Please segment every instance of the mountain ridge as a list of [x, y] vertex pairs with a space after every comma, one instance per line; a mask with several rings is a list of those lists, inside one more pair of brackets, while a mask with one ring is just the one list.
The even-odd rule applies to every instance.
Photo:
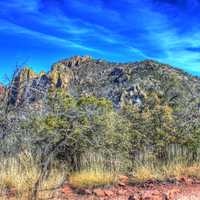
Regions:
[[22, 71], [27, 68], [28, 69], [29, 69], [37, 75], [44, 74], [44, 73], [47, 74], [52, 71], [54, 67], [60, 63], [64, 64], [69, 67], [72, 66], [73, 68], [73, 66], [81, 64], [81, 62], [93, 61], [109, 63], [114, 64], [123, 64], [121, 65], [130, 64], [134, 64], [145, 63], [150, 62], [159, 64], [164, 65], [177, 71], [178, 72], [180, 72], [189, 76], [191, 76], [195, 78], [200, 79], [200, 77], [196, 75], [192, 74], [187, 71], [184, 70], [177, 67], [175, 67], [169, 64], [154, 60], [150, 59], [146, 59], [139, 61], [122, 62], [110, 61], [103, 59], [97, 59], [92, 57], [88, 55], [81, 56], [77, 55], [78, 56], [74, 56], [67, 58], [58, 60], [57, 62], [53, 63], [50, 70], [46, 71], [42, 70], [38, 73], [35, 72], [33, 68], [27, 65], [24, 67], [22, 67]]
[[[13, 105], [23, 104], [25, 101], [29, 103], [34, 102], [42, 98], [43, 94], [47, 93], [49, 89], [55, 90], [61, 88], [71, 95], [76, 97], [93, 95], [97, 97], [105, 97], [113, 102], [114, 107], [120, 108], [125, 104], [140, 106], [144, 105], [147, 100], [150, 93], [154, 93], [161, 98], [173, 105], [182, 106], [182, 108], [189, 107], [194, 104], [191, 109], [200, 108], [200, 78], [193, 76], [182, 70], [173, 67], [169, 65], [160, 63], [152, 60], [145, 60], [140, 62], [122, 63], [115, 63], [93, 58], [89, 56], [75, 56], [69, 59], [63, 59], [53, 64], [51, 70], [46, 73], [44, 72], [36, 73], [30, 68], [26, 67], [21, 69], [16, 75], [13, 80], [9, 90], [10, 102]], [[39, 95], [37, 91], [43, 92]]]

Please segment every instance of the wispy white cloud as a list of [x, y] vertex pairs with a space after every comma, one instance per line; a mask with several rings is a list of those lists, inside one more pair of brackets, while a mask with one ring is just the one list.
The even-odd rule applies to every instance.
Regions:
[[2, 20], [0, 20], [0, 25], [1, 23], [0, 30], [11, 34], [21, 34], [29, 36], [39, 40], [39, 41], [46, 42], [44, 41], [49, 42], [57, 46], [61, 46], [63, 48], [74, 48], [86, 50], [91, 52], [95, 52], [102, 53], [100, 50], [90, 47], [82, 45], [66, 39], [53, 36], [39, 32], [35, 31], [13, 24]]
[[0, 3], [0, 6], [4, 8], [4, 9], [1, 10], [1, 12], [6, 12], [8, 10], [14, 9], [23, 11], [24, 12], [36, 12], [38, 9], [39, 4], [39, 0], [30, 0], [26, 1], [22, 0], [9, 0], [5, 1], [1, 1]]
[[21, 0], [8, 0], [6, 1], [0, 1], [0, 6], [2, 9], [0, 16], [2, 19], [0, 22], [0, 32], [10, 34], [22, 35], [25, 37], [34, 39], [34, 41], [46, 45], [51, 44], [58, 48], [74, 50], [78, 54], [86, 51], [95, 55], [117, 60], [154, 59], [187, 69], [193, 71], [200, 71], [200, 63], [199, 59], [200, 53], [200, 26], [198, 22], [200, 18], [200, 14], [193, 11], [198, 11], [197, 6], [200, 6], [198, 0], [187, 1], [184, 5], [178, 1], [178, 3], [166, 0], [157, 1], [155, 0], [136, 0], [114, 1], [96, 0], [92, 1], [86, 0], [64, 0], [60, 1], [54, 0], [31, 0], [27, 1]]

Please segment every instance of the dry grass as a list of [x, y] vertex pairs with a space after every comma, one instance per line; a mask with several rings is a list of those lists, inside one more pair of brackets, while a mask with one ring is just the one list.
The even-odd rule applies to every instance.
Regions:
[[200, 163], [196, 163], [191, 165], [187, 165], [186, 162], [172, 162], [166, 165], [146, 165], [148, 164], [142, 165], [138, 165], [133, 171], [132, 176], [133, 180], [139, 182], [143, 182], [154, 179], [161, 180], [161, 181], [171, 177], [172, 178], [180, 178], [181, 176], [194, 177], [200, 179]]
[[1, 190], [6, 189], [11, 189], [15, 188], [19, 193], [30, 191], [33, 185], [37, 179], [39, 175], [39, 170], [35, 164], [34, 163], [32, 158], [30, 157], [24, 158], [24, 156], [20, 156], [19, 159], [13, 158], [3, 159], [0, 165], [0, 186]]
[[113, 184], [117, 179], [115, 175], [110, 172], [107, 172], [100, 169], [90, 169], [88, 170], [83, 170], [79, 172], [72, 174], [69, 178], [69, 182], [73, 187], [78, 188], [88, 188], [100, 186], [109, 185]]
[[180, 162], [178, 163], [174, 163], [170, 164], [165, 167], [163, 167], [163, 173], [165, 177], [174, 177], [178, 178], [182, 176], [192, 177], [196, 177], [196, 178], [200, 179], [200, 163], [196, 163], [189, 165], [188, 165], [184, 162]]
[[[22, 199], [27, 196], [32, 190], [34, 184], [39, 177], [40, 171], [34, 160], [31, 155], [27, 154], [26, 155], [22, 154], [17, 158], [13, 158], [1, 159], [0, 168], [0, 192], [11, 189], [15, 189], [17, 193], [18, 197], [17, 199]], [[200, 163], [197, 163], [189, 165], [185, 164], [188, 162], [175, 161], [177, 162], [171, 162], [166, 165], [154, 164], [154, 165], [148, 162], [148, 164], [138, 164], [134, 169], [132, 175], [132, 180], [139, 182], [143, 182], [154, 179], [159, 180], [164, 180], [170, 177], [179, 178], [182, 176], [196, 177], [196, 178], [200, 179]], [[69, 178], [69, 182], [73, 187], [78, 188], [91, 188], [108, 185], [111, 185], [117, 182], [117, 172], [111, 172], [100, 167], [90, 167], [88, 168], [72, 174]], [[40, 188], [39, 187], [40, 192], [41, 196], [43, 190], [46, 196], [47, 190], [52, 189], [59, 185], [63, 182], [65, 176], [64, 172], [56, 168], [53, 168], [50, 173], [47, 180], [43, 181]]]
[[[16, 159], [17, 158], [2, 159], [0, 165], [0, 193], [6, 190], [12, 190], [12, 189], [16, 190], [17, 195], [19, 200], [23, 197], [21, 196], [27, 196], [32, 191], [33, 187], [39, 176], [40, 172], [40, 171], [34, 160], [31, 155], [28, 154], [24, 155], [25, 154], [21, 155]], [[57, 169], [53, 169], [50, 174], [47, 180], [43, 181], [41, 185], [40, 190], [46, 190], [51, 189], [55, 187], [64, 180], [64, 173], [61, 171]]]
[[160, 171], [157, 169], [152, 165], [137, 165], [135, 169], [133, 171], [133, 177], [134, 181], [140, 182], [144, 182], [148, 180], [157, 179], [162, 179], [162, 177]]
[[193, 165], [186, 168], [185, 170], [185, 174], [186, 174], [191, 177], [195, 177], [199, 179], [200, 179], [200, 163], [195, 163], [197, 164], [193, 164]]
[[186, 171], [188, 167], [184, 162], [180, 162], [174, 163], [173, 162], [165, 166], [162, 166], [161, 171], [162, 169], [162, 174], [164, 178], [171, 178], [169, 177], [179, 178], [179, 177], [184, 175], [188, 176], [187, 175]]

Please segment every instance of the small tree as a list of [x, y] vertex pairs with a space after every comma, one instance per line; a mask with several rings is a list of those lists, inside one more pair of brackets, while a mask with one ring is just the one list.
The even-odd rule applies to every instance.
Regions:
[[[81, 166], [81, 157], [88, 151], [99, 151], [109, 154], [117, 153], [123, 152], [128, 149], [128, 142], [129, 140], [125, 124], [118, 114], [114, 111], [111, 102], [103, 98], [97, 98], [93, 96], [87, 97], [82, 97], [78, 99], [72, 97], [61, 90], [54, 92], [50, 92], [49, 97], [47, 100], [47, 111], [46, 115], [41, 117], [35, 116], [24, 128], [31, 130], [31, 136], [32, 140], [31, 144], [34, 144], [36, 151], [42, 152], [41, 158], [45, 158], [52, 147], [59, 143], [54, 154], [58, 158], [67, 161], [72, 170], [79, 170]], [[59, 141], [63, 141], [60, 144]]]

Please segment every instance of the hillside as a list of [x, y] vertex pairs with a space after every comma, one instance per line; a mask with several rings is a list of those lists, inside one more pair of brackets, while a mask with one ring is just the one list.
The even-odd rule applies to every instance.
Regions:
[[[42, 71], [38, 74], [28, 67], [24, 67], [16, 71], [11, 82], [8, 86], [0, 86], [0, 157], [3, 161], [0, 165], [0, 189], [4, 192], [16, 189], [15, 195], [30, 195], [34, 200], [45, 187], [51, 188], [51, 184], [58, 186], [57, 181], [70, 184], [63, 185], [63, 193], [71, 193], [77, 197], [76, 190], [72, 192], [72, 188], [81, 189], [89, 188], [90, 195], [99, 196], [98, 189], [96, 194], [95, 188], [109, 185], [113, 187], [110, 192], [117, 197], [124, 194], [118, 194], [116, 182], [119, 183], [119, 188], [125, 192], [130, 184], [139, 184], [167, 182], [171, 184], [189, 181], [191, 176], [196, 184], [200, 178], [200, 169], [199, 165], [200, 153], [200, 79], [168, 65], [151, 60], [129, 63], [113, 63], [101, 60], [95, 60], [88, 56], [76, 56], [53, 64], [51, 70], [47, 73]], [[135, 195], [138, 188], [130, 186], [134, 191], [127, 195]], [[120, 177], [126, 182], [121, 183]], [[144, 191], [139, 191], [142, 196]], [[157, 195], [163, 195], [163, 191]], [[182, 176], [187, 176], [183, 180]]]
[[42, 105], [41, 99], [44, 99], [50, 89], [54, 91], [61, 88], [74, 97], [79, 98], [83, 96], [95, 96], [98, 98], [103, 97], [109, 100], [111, 100], [115, 109], [120, 110], [128, 105], [130, 105], [143, 111], [147, 109], [151, 110], [153, 103], [164, 106], [166, 105], [173, 109], [174, 125], [181, 135], [191, 132], [199, 126], [200, 102], [200, 79], [192, 76], [176, 68], [150, 60], [132, 63], [112, 63], [101, 60], [95, 60], [88, 56], [77, 56], [66, 60], [62, 60], [52, 65], [51, 69], [48, 73], [42, 72], [37, 74], [31, 69], [27, 67], [23, 68], [17, 73], [12, 82], [9, 92], [9, 104], [14, 105], [35, 105], [33, 109], [40, 110]]
[[[42, 72], [36, 74], [32, 69], [25, 67], [18, 71], [15, 75], [9, 90], [9, 104], [23, 108], [27, 105], [34, 105], [33, 110], [40, 111], [43, 106], [44, 100], [48, 95], [48, 90], [55, 91], [61, 89], [76, 99], [83, 97], [87, 97], [94, 96], [98, 98], [105, 98], [111, 101], [115, 110], [121, 112], [128, 116], [129, 111], [135, 113], [136, 120], [132, 116], [131, 123], [138, 121], [133, 127], [143, 134], [144, 131], [151, 133], [158, 130], [153, 130], [158, 127], [165, 126], [164, 121], [158, 121], [156, 125], [151, 129], [149, 122], [142, 124], [138, 122], [145, 121], [144, 116], [139, 116], [139, 113], [143, 113], [143, 115], [147, 115], [151, 114], [154, 119], [154, 112], [163, 115], [163, 112], [172, 114], [172, 122], [167, 121], [169, 129], [164, 127], [165, 131], [172, 135], [178, 137], [178, 142], [195, 142], [189, 137], [183, 138], [191, 132], [198, 132], [199, 128], [200, 102], [200, 79], [188, 74], [181, 70], [177, 69], [165, 64], [150, 60], [146, 60], [141, 62], [127, 63], [113, 63], [101, 60], [96, 60], [88, 56], [76, 56], [69, 59], [62, 60], [52, 65], [51, 69], [48, 73]], [[160, 122], [163, 125], [158, 125]], [[141, 127], [145, 126], [144, 130]]]
[[28, 99], [29, 102], [34, 101], [36, 97], [33, 92], [37, 90], [45, 91], [49, 88], [55, 89], [58, 88], [63, 88], [72, 95], [78, 97], [85, 95], [85, 96], [94, 95], [98, 97], [105, 97], [112, 101], [116, 108], [120, 108], [123, 103], [130, 103], [133, 105], [138, 105], [142, 106], [149, 92], [155, 92], [158, 96], [163, 98], [171, 104], [169, 105], [178, 106], [182, 106], [185, 110], [189, 109], [196, 110], [200, 109], [200, 79], [199, 79], [172, 67], [168, 65], [162, 64], [154, 61], [148, 60], [142, 62], [128, 63], [124, 64], [120, 63], [112, 63], [100, 60], [94, 60], [88, 56], [82, 57], [77, 56], [67, 60], [63, 60], [58, 62], [53, 65], [51, 70], [47, 73], [43, 72], [37, 74], [29, 68], [24, 68], [18, 72], [13, 81], [11, 95], [12, 96], [11, 101], [12, 104], [19, 104]]

